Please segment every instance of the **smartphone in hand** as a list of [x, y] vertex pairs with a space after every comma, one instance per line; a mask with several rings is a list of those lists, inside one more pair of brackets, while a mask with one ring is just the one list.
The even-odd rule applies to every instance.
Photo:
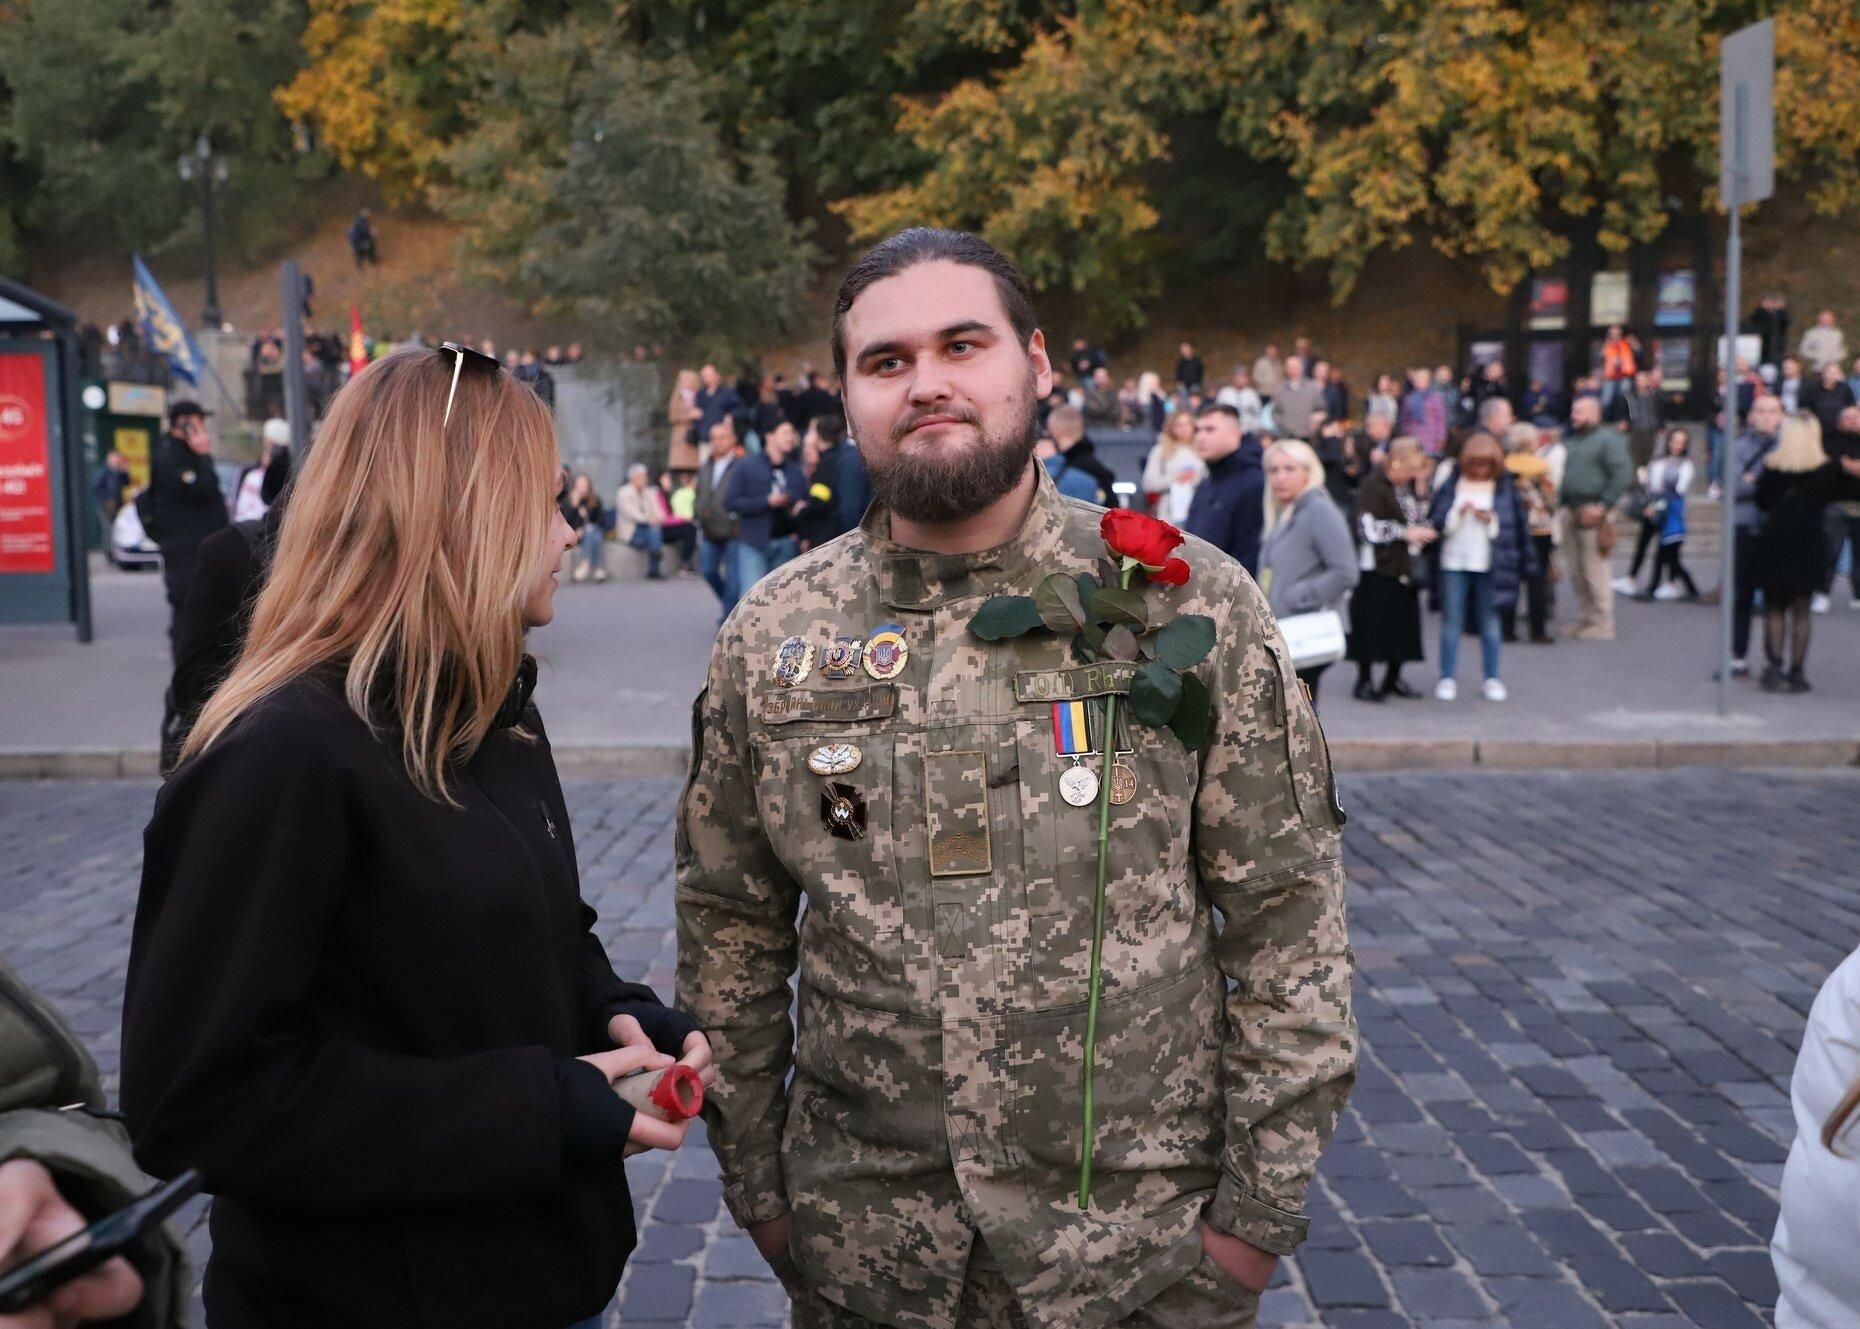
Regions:
[[201, 1189], [201, 1174], [191, 1169], [0, 1275], [0, 1314], [17, 1314], [40, 1304], [60, 1288], [127, 1251]]

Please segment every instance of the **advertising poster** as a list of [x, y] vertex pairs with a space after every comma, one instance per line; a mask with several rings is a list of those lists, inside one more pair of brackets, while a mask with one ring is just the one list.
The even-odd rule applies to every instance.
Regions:
[[1696, 275], [1691, 269], [1670, 271], [1660, 275], [1654, 320], [1658, 327], [1688, 327], [1693, 321], [1696, 296]]
[[55, 527], [51, 488], [49, 432], [46, 405], [45, 360], [37, 353], [0, 353], [0, 574], [55, 572]]
[[1540, 277], [1533, 280], [1529, 315], [1529, 327], [1533, 330], [1561, 330], [1567, 325], [1568, 281], [1561, 277]]
[[1591, 326], [1601, 328], [1626, 323], [1629, 310], [1630, 287], [1628, 273], [1623, 272], [1598, 272], [1594, 274], [1591, 289]]

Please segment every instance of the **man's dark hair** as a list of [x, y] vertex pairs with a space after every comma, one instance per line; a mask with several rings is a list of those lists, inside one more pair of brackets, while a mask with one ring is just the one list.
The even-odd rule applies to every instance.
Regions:
[[831, 334], [835, 372], [844, 381], [848, 357], [844, 343], [844, 325], [849, 308], [869, 286], [927, 262], [944, 261], [983, 269], [993, 277], [1002, 305], [1019, 341], [1025, 346], [1039, 326], [1027, 279], [1013, 262], [980, 237], [970, 233], [942, 228], [912, 227], [891, 236], [865, 253], [848, 271], [839, 288], [835, 302]]
[[812, 423], [821, 446], [826, 449], [836, 446], [844, 440], [847, 432], [845, 417], [837, 412], [826, 412], [814, 418]]
[[1241, 422], [1241, 418], [1237, 408], [1229, 404], [1217, 401], [1211, 401], [1203, 404], [1195, 413], [1197, 419], [1204, 418], [1214, 415], [1224, 415], [1232, 419], [1238, 426]]

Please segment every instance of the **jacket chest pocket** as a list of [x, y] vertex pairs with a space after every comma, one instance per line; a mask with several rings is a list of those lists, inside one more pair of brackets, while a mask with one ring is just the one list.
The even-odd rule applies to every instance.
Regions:
[[[1086, 700], [1095, 750], [1076, 761], [1059, 752], [1052, 704], [1029, 704], [1015, 725], [1021, 770], [1021, 822], [1027, 868], [1027, 910], [1036, 922], [1036, 938], [1057, 928], [1089, 935], [1097, 892], [1097, 827], [1105, 770], [1102, 735], [1105, 698]], [[1120, 720], [1112, 792], [1128, 800], [1112, 804], [1105, 843], [1107, 897], [1133, 901], [1188, 879], [1187, 848], [1190, 802], [1194, 796], [1194, 760], [1170, 734]], [[1095, 794], [1079, 806], [1068, 801], [1068, 789], [1074, 797]], [[1070, 773], [1081, 765], [1089, 777]]]
[[833, 730], [778, 731], [757, 736], [751, 741], [758, 802], [773, 849], [808, 898], [810, 912], [852, 941], [872, 947], [896, 935], [904, 926], [896, 872], [894, 738], [889, 732], [866, 731], [863, 725]]

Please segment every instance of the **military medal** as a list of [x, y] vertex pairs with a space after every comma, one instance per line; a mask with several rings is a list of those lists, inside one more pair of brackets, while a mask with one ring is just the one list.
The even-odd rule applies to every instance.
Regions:
[[865, 644], [863, 654], [863, 667], [874, 680], [888, 681], [897, 677], [904, 670], [909, 654], [901, 624], [884, 624], [873, 632]]
[[799, 636], [787, 638], [778, 649], [774, 673], [777, 682], [786, 687], [798, 686], [807, 676], [813, 666], [814, 647]]
[[822, 820], [829, 832], [836, 838], [853, 841], [863, 838], [866, 829], [867, 815], [866, 804], [855, 788], [833, 781], [822, 790], [820, 802]]
[[1111, 772], [1110, 800], [1115, 805], [1125, 805], [1132, 801], [1136, 793], [1137, 779], [1135, 768], [1124, 760], [1125, 756], [1135, 755], [1119, 753], [1114, 761]]
[[824, 649], [819, 662], [823, 678], [840, 681], [853, 677], [859, 669], [864, 646], [862, 642], [849, 637], [840, 637]]
[[845, 743], [821, 745], [809, 755], [807, 765], [813, 773], [824, 777], [846, 774], [856, 770], [862, 762], [862, 752], [856, 745]]
[[1091, 751], [1088, 705], [1082, 700], [1053, 702], [1052, 715], [1056, 753], [1071, 759], [1072, 765], [1061, 773], [1059, 780], [1060, 793], [1065, 802], [1074, 807], [1088, 806], [1097, 798], [1100, 788], [1099, 776], [1082, 761]]

